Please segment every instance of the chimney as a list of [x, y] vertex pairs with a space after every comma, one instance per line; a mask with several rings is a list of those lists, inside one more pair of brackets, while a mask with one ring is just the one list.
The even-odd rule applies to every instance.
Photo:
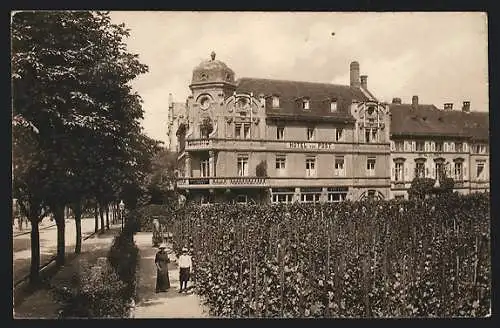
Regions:
[[367, 90], [367, 80], [368, 76], [366, 75], [362, 75], [360, 76], [361, 82], [361, 87], [366, 90]]
[[445, 103], [444, 106], [444, 110], [452, 110], [453, 108], [453, 103]]
[[412, 109], [417, 110], [418, 108], [418, 96], [416, 95], [415, 94], [412, 98]]
[[359, 77], [360, 72], [359, 63], [356, 61], [350, 63], [350, 86], [353, 87], [360, 87], [360, 75]]
[[169, 93], [168, 98], [168, 104], [169, 108], [173, 108], [173, 98], [172, 93]]
[[398, 97], [392, 99], [392, 104], [402, 104], [402, 102], [401, 98], [396, 98]]
[[470, 112], [470, 101], [463, 101], [463, 105], [462, 110], [464, 112], [468, 112], [466, 113]]

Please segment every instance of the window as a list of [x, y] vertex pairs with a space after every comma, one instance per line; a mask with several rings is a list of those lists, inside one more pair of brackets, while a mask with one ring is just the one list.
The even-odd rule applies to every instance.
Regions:
[[238, 155], [237, 164], [238, 176], [248, 176], [248, 156], [244, 155], [240, 155], [239, 157]]
[[435, 144], [435, 148], [436, 152], [442, 152], [443, 150], [443, 142], [436, 142]]
[[307, 129], [307, 141], [313, 141], [314, 139], [314, 135], [315, 129], [312, 127], [308, 128]]
[[444, 171], [444, 167], [443, 163], [439, 162], [435, 163], [435, 177], [436, 179], [440, 179], [445, 173]]
[[455, 162], [454, 167], [454, 179], [459, 181], [463, 179], [463, 163], [461, 162]]
[[238, 195], [236, 199], [236, 203], [247, 203], [247, 195]]
[[250, 137], [250, 124], [243, 124], [243, 138], [245, 139], [249, 139]]
[[474, 152], [479, 154], [483, 154], [486, 153], [486, 146], [483, 144], [476, 144], [474, 148]]
[[277, 126], [277, 140], [284, 140], [284, 130], [285, 128], [281, 126]]
[[425, 146], [425, 142], [423, 141], [417, 141], [416, 144], [416, 151], [419, 152], [424, 152]]
[[315, 158], [311, 158], [313, 157], [309, 158], [306, 158], [306, 175], [307, 177], [311, 177], [316, 175], [315, 164]]
[[241, 138], [241, 133], [242, 125], [240, 124], [235, 124], [235, 138]]
[[460, 142], [456, 142], [455, 145], [455, 151], [458, 152], [463, 152], [463, 143]]
[[275, 203], [289, 203], [293, 202], [294, 190], [290, 188], [275, 188], [277, 189], [272, 189], [272, 202]]
[[272, 101], [272, 107], [274, 108], [278, 108], [280, 107], [280, 103], [279, 98], [278, 96], [273, 96]]
[[302, 109], [305, 110], [309, 110], [310, 108], [310, 103], [309, 99], [303, 99], [302, 102]]
[[395, 150], [400, 152], [404, 151], [404, 142], [402, 141], [395, 141]]
[[345, 200], [347, 196], [348, 191], [348, 187], [333, 187], [327, 189], [327, 202], [339, 202]]
[[276, 169], [282, 172], [285, 170], [286, 166], [286, 157], [282, 155], [276, 157]]
[[200, 162], [200, 173], [201, 177], [208, 177], [210, 176], [209, 165], [209, 160], [207, 159], [202, 159]]
[[301, 190], [301, 202], [308, 203], [315, 203], [320, 201], [321, 192], [321, 188], [305, 188]]
[[344, 165], [344, 157], [337, 157], [335, 158], [334, 169], [334, 174], [337, 176], [345, 176]]
[[423, 162], [416, 162], [415, 175], [416, 178], [425, 178], [425, 163]]
[[483, 177], [483, 175], [485, 164], [484, 162], [477, 162], [476, 165], [476, 176], [478, 179], [482, 179]]
[[249, 139], [250, 137], [250, 123], [236, 123], [235, 126], [235, 138], [239, 139], [241, 138], [245, 139]]
[[374, 176], [375, 174], [375, 162], [376, 162], [375, 158], [368, 158], [367, 161], [367, 175], [370, 176]]
[[337, 102], [336, 100], [332, 100], [330, 104], [330, 111], [332, 112], [336, 112], [337, 110]]
[[372, 201], [375, 200], [376, 192], [375, 190], [368, 190], [368, 193], [367, 194], [368, 200]]
[[365, 130], [365, 141], [368, 143], [376, 143], [378, 138], [376, 137], [378, 137], [376, 128], [368, 128], [366, 129]]
[[403, 178], [404, 167], [404, 163], [402, 162], [396, 162], [395, 165], [395, 181], [399, 181], [398, 182], [405, 180]]
[[341, 141], [342, 140], [343, 130], [342, 128], [337, 128], [336, 131], [336, 139], [334, 140], [339, 141]]

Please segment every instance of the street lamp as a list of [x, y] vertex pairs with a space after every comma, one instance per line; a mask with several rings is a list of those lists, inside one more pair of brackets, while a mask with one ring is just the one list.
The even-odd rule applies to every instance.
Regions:
[[121, 200], [119, 204], [119, 206], [121, 217], [121, 229], [123, 232], [124, 225], [123, 216], [123, 212], [125, 207], [125, 203], [124, 205], [123, 200]]

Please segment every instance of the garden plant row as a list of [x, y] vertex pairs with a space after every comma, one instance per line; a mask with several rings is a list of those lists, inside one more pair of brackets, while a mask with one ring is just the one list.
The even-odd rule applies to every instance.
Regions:
[[187, 206], [177, 210], [170, 221], [176, 250], [190, 243], [193, 250], [194, 271], [198, 292], [206, 301], [214, 316], [227, 317], [463, 317], [487, 316], [490, 312], [491, 284], [489, 194], [474, 194], [469, 196], [450, 195], [445, 198], [434, 198], [421, 201], [344, 202], [331, 204], [248, 205], [218, 204], [207, 206]]

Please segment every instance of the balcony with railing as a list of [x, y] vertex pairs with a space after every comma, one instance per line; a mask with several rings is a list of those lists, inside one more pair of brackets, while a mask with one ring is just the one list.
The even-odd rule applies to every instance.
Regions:
[[185, 178], [186, 177], [177, 179], [177, 186], [180, 188], [192, 188], [194, 187], [199, 188], [228, 187], [263, 187], [267, 186], [267, 179], [264, 177], [207, 177]]

